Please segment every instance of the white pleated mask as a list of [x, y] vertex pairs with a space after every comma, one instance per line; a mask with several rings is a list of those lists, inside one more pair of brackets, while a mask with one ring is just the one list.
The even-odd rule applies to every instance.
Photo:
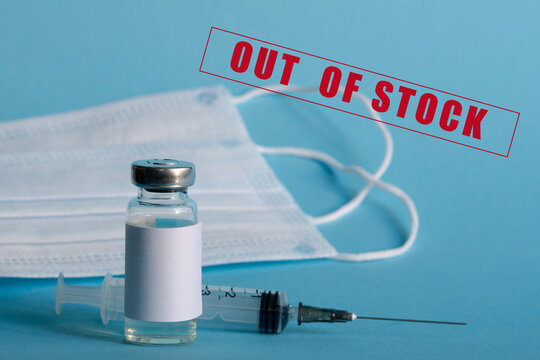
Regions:
[[[390, 163], [393, 148], [390, 136], [384, 125], [378, 123], [387, 144], [386, 155], [378, 171], [373, 176], [357, 166], [344, 166], [327, 155], [311, 150], [295, 148], [264, 148], [252, 143], [235, 105], [267, 92], [256, 90], [235, 98], [224, 87], [211, 87], [142, 97], [68, 113], [27, 119], [0, 124], [0, 272], [0, 276], [17, 277], [56, 277], [60, 271], [67, 276], [101, 276], [107, 272], [122, 274], [124, 269], [124, 224], [127, 201], [136, 195], [136, 189], [130, 182], [130, 165], [132, 161], [148, 158], [174, 158], [195, 162], [198, 178], [189, 193], [198, 204], [200, 219], [203, 223], [203, 265], [211, 265], [246, 262], [321, 258], [328, 257], [352, 261], [359, 261], [386, 258], [401, 254], [411, 246], [416, 236], [418, 221], [414, 204], [402, 191], [379, 180]], [[344, 215], [360, 204], [373, 184], [397, 195], [407, 205], [412, 220], [409, 238], [399, 248], [359, 254], [342, 254], [337, 252], [316, 228], [316, 224], [332, 221]], [[323, 162], [339, 171], [355, 172], [368, 180], [368, 185], [348, 203], [330, 214], [316, 218], [304, 214], [287, 190], [277, 179], [260, 153], [308, 157]]]

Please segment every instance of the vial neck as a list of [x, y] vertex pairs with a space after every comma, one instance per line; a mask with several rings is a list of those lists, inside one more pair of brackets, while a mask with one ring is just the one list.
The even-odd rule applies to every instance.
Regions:
[[187, 188], [171, 189], [159, 189], [139, 188], [139, 192], [138, 197], [139, 201], [143, 202], [154, 203], [168, 203], [172, 202], [181, 201], [188, 197], [187, 192]]

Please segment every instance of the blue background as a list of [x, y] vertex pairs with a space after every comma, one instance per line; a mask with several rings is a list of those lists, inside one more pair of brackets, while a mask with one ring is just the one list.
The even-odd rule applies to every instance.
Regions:
[[[531, 359], [539, 357], [540, 273], [538, 203], [539, 198], [538, 119], [539, 7], [533, 2], [481, 1], [469, 2], [417, 2], [407, 5], [396, 2], [342, 2], [338, 5], [320, 1], [291, 2], [277, 1], [252, 7], [248, 2], [96, 1], [88, 2], [54, 1], [4, 1], [0, 3], [0, 120], [4, 121], [71, 110], [139, 95], [220, 84], [239, 94], [249, 87], [197, 72], [211, 25], [522, 112], [509, 159], [402, 130], [393, 128], [396, 154], [384, 179], [405, 189], [417, 203], [421, 223], [417, 244], [403, 256], [391, 260], [356, 264], [325, 260], [221, 266], [203, 269], [204, 282], [285, 290], [291, 299], [317, 305], [349, 309], [358, 314], [463, 321], [469, 324], [463, 327], [363, 321], [348, 324], [291, 326], [283, 335], [274, 336], [246, 333], [200, 330], [196, 343], [187, 347], [140, 347], [123, 344], [118, 327], [100, 326], [97, 309], [67, 305], [61, 316], [54, 315], [55, 280], [0, 279], [0, 358], [106, 359], [123, 357], [138, 358], [344, 358]], [[266, 145], [296, 145], [325, 150], [344, 162], [361, 164], [374, 171], [382, 158], [383, 144], [373, 122], [275, 95], [240, 105], [253, 140]], [[364, 251], [399, 245], [409, 228], [404, 206], [390, 196], [374, 190], [362, 208], [342, 220], [319, 227], [328, 240], [342, 251]], [[322, 214], [344, 203], [363, 184], [352, 178], [336, 178], [320, 165], [296, 159], [273, 158], [268, 161], [304, 210], [311, 214]], [[85, 279], [75, 283], [98, 284], [102, 279]]]

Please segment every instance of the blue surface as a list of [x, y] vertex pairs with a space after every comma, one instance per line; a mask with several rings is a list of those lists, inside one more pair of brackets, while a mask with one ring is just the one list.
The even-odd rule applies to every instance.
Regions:
[[[352, 324], [293, 326], [280, 336], [200, 330], [197, 342], [189, 347], [138, 347], [124, 344], [117, 328], [101, 326], [95, 309], [67, 305], [61, 317], [54, 314], [55, 280], [0, 279], [0, 358], [108, 359], [123, 358], [299, 358], [535, 359], [539, 356], [540, 281], [539, 222], [538, 116], [539, 6], [533, 2], [417, 2], [409, 6], [398, 3], [352, 1], [333, 6], [322, 1], [280, 2], [254, 7], [247, 2], [228, 2], [205, 5], [172, 1], [142, 2], [5, 1], [0, 3], [0, 121], [64, 111], [140, 95], [223, 83], [236, 94], [249, 88], [197, 72], [211, 25], [522, 112], [509, 159], [503, 158], [399, 129], [391, 129], [397, 154], [384, 179], [405, 189], [416, 202], [422, 222], [417, 243], [407, 254], [392, 260], [358, 264], [341, 263], [328, 260], [220, 266], [203, 269], [204, 282], [285, 290], [291, 298], [315, 305], [351, 309], [359, 314], [464, 321], [470, 323], [463, 327], [359, 321]], [[253, 138], [261, 144], [290, 144], [326, 150], [345, 162], [362, 164], [374, 171], [382, 156], [382, 141], [372, 122], [275, 95], [243, 105], [241, 110]], [[409, 227], [402, 205], [391, 197], [375, 190], [361, 209], [343, 220], [321, 227], [323, 234], [342, 252], [377, 249], [399, 244]], [[347, 177], [336, 187], [332, 175], [318, 165], [300, 160], [275, 158], [268, 160], [303, 208], [311, 214], [321, 214], [345, 202], [361, 184]], [[77, 282], [96, 285], [101, 279], [85, 279]]]

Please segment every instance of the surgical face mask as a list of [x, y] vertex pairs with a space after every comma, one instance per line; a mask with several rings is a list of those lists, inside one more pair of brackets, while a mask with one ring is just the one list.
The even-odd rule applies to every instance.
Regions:
[[[203, 223], [203, 265], [211, 265], [259, 261], [322, 258], [357, 261], [387, 258], [401, 254], [411, 246], [416, 236], [418, 221], [414, 205], [407, 195], [397, 188], [379, 180], [391, 161], [392, 143], [388, 130], [378, 123], [386, 142], [386, 155], [378, 171], [373, 176], [358, 166], [346, 166], [327, 155], [316, 151], [297, 148], [269, 148], [257, 146], [250, 139], [236, 105], [268, 92], [256, 90], [235, 98], [222, 87], [212, 87], [137, 98], [69, 113], [22, 120], [0, 124], [0, 258], [0, 276], [19, 277], [53, 277], [62, 271], [68, 276], [99, 276], [109, 272], [121, 274], [124, 268], [124, 220], [127, 201], [133, 196], [133, 188], [128, 179], [131, 161], [148, 158], [180, 158], [196, 163], [198, 181], [190, 193], [199, 205], [200, 219]], [[400, 248], [358, 254], [341, 254], [320, 234], [315, 225], [336, 220], [359, 205], [373, 184], [391, 192], [405, 202], [412, 219], [410, 235]], [[315, 218], [303, 213], [287, 190], [278, 180], [261, 153], [303, 157], [320, 161], [339, 171], [353, 172], [367, 179], [368, 183], [350, 202], [327, 215]]]

